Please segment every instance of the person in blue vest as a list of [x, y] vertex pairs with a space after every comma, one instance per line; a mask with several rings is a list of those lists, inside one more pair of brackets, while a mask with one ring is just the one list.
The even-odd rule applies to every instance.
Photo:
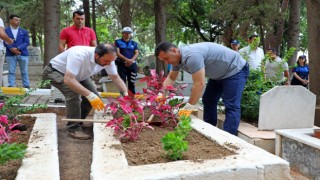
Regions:
[[134, 41], [131, 39], [133, 30], [129, 27], [124, 27], [122, 31], [122, 38], [120, 39], [115, 40], [115, 45], [117, 49], [117, 54], [118, 58], [117, 58], [116, 62], [118, 73], [122, 79], [125, 83], [128, 81], [128, 90], [135, 94], [135, 82], [137, 75], [137, 69], [136, 58], [137, 60], [139, 54], [138, 43]]
[[296, 63], [296, 65], [292, 70], [292, 74], [293, 76], [291, 81], [291, 85], [301, 85], [307, 88], [308, 88], [309, 80], [309, 72], [310, 70], [308, 65], [306, 61], [306, 56], [304, 55], [300, 55]]
[[29, 54], [27, 48], [30, 45], [28, 31], [24, 29], [19, 27], [20, 23], [20, 17], [16, 15], [11, 15], [9, 18], [9, 22], [10, 26], [5, 29], [5, 31], [9, 37], [10, 38], [14, 40], [14, 43], [9, 45], [10, 44], [5, 43], [4, 45], [6, 48], [6, 58], [8, 65], [9, 70], [8, 79], [9, 87], [13, 87], [17, 84], [15, 84], [16, 76], [16, 69], [17, 63], [19, 63], [20, 71], [21, 72], [22, 84], [24, 88], [30, 88], [30, 86], [28, 74], [28, 58]]

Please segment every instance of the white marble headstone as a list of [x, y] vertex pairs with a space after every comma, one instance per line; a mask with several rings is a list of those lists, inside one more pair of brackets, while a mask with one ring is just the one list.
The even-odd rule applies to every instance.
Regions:
[[42, 63], [41, 56], [41, 52], [40, 47], [27, 46], [29, 47], [27, 47], [29, 54], [29, 58], [28, 58], [29, 63]]
[[277, 86], [262, 95], [260, 99], [259, 117], [258, 126], [259, 131], [260, 130], [289, 129], [300, 128], [312, 128], [314, 125], [315, 110], [316, 102], [316, 95], [311, 92], [303, 86]]

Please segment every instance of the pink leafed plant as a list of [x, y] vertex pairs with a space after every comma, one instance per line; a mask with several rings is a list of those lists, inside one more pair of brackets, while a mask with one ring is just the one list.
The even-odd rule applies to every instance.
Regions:
[[151, 70], [151, 76], [147, 76], [141, 79], [140, 82], [146, 82], [148, 87], [143, 89], [143, 94], [138, 93], [135, 95], [129, 92], [129, 95], [124, 97], [119, 97], [116, 99], [109, 99], [109, 104], [106, 105], [106, 109], [110, 109], [113, 116], [114, 116], [112, 120], [108, 122], [106, 126], [114, 129], [114, 133], [119, 136], [120, 139], [126, 138], [133, 141], [138, 139], [139, 134], [144, 128], [148, 128], [153, 129], [149, 124], [145, 116], [144, 110], [149, 109], [152, 115], [160, 117], [162, 125], [166, 125], [170, 124], [176, 126], [177, 124], [177, 113], [180, 107], [184, 104], [183, 99], [173, 98], [177, 95], [183, 96], [179, 91], [184, 89], [186, 85], [175, 87], [170, 85], [170, 86], [163, 87], [163, 82], [165, 79], [164, 73], [162, 72], [158, 75], [155, 70]]
[[0, 115], [0, 145], [5, 143], [9, 143], [11, 139], [10, 137], [11, 133], [18, 132], [20, 131], [17, 130], [11, 130], [16, 126], [20, 124], [21, 123], [17, 123], [9, 125], [8, 121], [8, 117], [4, 115]]

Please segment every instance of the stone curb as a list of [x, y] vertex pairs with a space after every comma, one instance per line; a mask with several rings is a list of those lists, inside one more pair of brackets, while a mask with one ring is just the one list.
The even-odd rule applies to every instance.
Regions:
[[26, 180], [37, 179], [56, 180], [60, 179], [59, 168], [58, 148], [57, 133], [57, 126], [56, 122], [57, 116], [53, 113], [43, 113], [39, 114], [31, 114], [31, 116], [37, 117], [34, 127], [29, 140], [27, 151], [25, 157], [22, 162], [22, 165], [19, 169], [17, 175], [16, 180]]
[[288, 162], [257, 147], [239, 138], [208, 124], [197, 118], [192, 117], [193, 128], [219, 144], [229, 149], [232, 148], [228, 144], [235, 146], [236, 155], [230, 156], [222, 159], [206, 160], [200, 163], [188, 161], [178, 161], [167, 163], [162, 163], [138, 166], [129, 166], [122, 150], [114, 147], [121, 144], [113, 135], [113, 130], [106, 128], [104, 124], [95, 123], [94, 128], [93, 157], [90, 176], [92, 180], [101, 180], [105, 179], [112, 180], [122, 180], [129, 179], [133, 180], [154, 179], [165, 179], [178, 180], [183, 179], [187, 180], [204, 179], [206, 180], [217, 179], [290, 179], [290, 170]]

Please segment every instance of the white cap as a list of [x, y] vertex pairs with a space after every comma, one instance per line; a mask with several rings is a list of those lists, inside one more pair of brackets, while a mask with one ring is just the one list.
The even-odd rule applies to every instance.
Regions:
[[132, 33], [133, 32], [131, 28], [129, 27], [124, 27], [122, 31], [122, 33]]

